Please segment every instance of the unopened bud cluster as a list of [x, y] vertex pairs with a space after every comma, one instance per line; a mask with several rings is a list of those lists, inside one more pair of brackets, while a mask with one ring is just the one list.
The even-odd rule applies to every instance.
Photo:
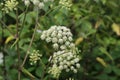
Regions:
[[69, 10], [71, 8], [72, 4], [72, 0], [60, 0], [59, 3], [62, 7], [63, 8], [65, 8]]
[[43, 9], [46, 3], [49, 2], [53, 2], [55, 0], [24, 0], [24, 4], [27, 6], [29, 6], [31, 2], [34, 6], [40, 7], [39, 8], [39, 9]]
[[48, 72], [49, 73], [53, 75], [53, 77], [58, 78], [61, 72], [61, 70], [57, 67], [58, 66], [54, 64], [52, 67], [51, 66]]
[[7, 13], [9, 13], [9, 12], [17, 9], [16, 6], [18, 5], [18, 1], [16, 0], [5, 0], [3, 1], [5, 2], [0, 4], [4, 7], [1, 9]]
[[32, 65], [36, 64], [38, 60], [40, 60], [41, 55], [42, 56], [39, 52], [39, 50], [33, 50], [33, 52], [31, 53], [29, 53], [29, 60], [31, 65]]
[[[50, 67], [49, 73], [50, 73], [56, 78], [58, 77], [58, 72], [59, 73], [60, 76], [61, 71], [65, 70], [66, 72], [73, 71], [75, 73], [77, 73], [78, 68], [80, 68], [80, 63], [79, 65], [80, 57], [78, 53], [78, 49], [76, 48], [74, 42], [73, 44], [73, 40], [72, 36], [73, 36], [70, 30], [71, 29], [66, 28], [68, 27], [62, 26], [52, 26], [47, 30], [43, 31], [41, 35], [41, 39], [44, 40], [48, 43], [52, 43], [53, 50], [54, 48], [55, 50], [55, 51], [52, 56], [51, 56], [49, 60], [53, 65], [54, 66]], [[58, 69], [58, 71], [57, 73], [57, 70], [56, 71], [56, 72], [54, 71], [56, 70], [54, 69]], [[57, 75], [56, 77], [54, 76]]]

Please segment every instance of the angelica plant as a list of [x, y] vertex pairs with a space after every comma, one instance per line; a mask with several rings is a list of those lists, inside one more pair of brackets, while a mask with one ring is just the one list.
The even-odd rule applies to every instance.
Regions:
[[[22, 0], [24, 7], [26, 7], [25, 11], [25, 15], [21, 13], [21, 12], [23, 9], [19, 9], [22, 10], [19, 12], [20, 11], [15, 12], [16, 16], [14, 14], [14, 11], [12, 15], [11, 14], [9, 15], [9, 14], [10, 11], [17, 10], [17, 8], [19, 8], [19, 4], [18, 0], [4, 0], [3, 3], [1, 3], [0, 7], [2, 7], [2, 11], [5, 11], [5, 13], [9, 13], [5, 15], [11, 16], [16, 18], [15, 29], [16, 27], [16, 33], [12, 33], [11, 28], [10, 30], [6, 27], [10, 25], [6, 25], [2, 20], [1, 22], [8, 30], [14, 37], [15, 34], [15, 38], [13, 38], [17, 40], [13, 43], [12, 49], [15, 45], [16, 52], [18, 57], [17, 59], [18, 63], [17, 65], [18, 69], [17, 68], [18, 74], [18, 80], [21, 80], [21, 74], [24, 73], [28, 75], [33, 78], [37, 78], [35, 76], [31, 74], [28, 70], [24, 68], [24, 66], [27, 60], [29, 60], [30, 65], [34, 66], [35, 65], [40, 61], [39, 66], [40, 64], [40, 69], [42, 65], [44, 71], [41, 74], [43, 75], [39, 77], [42, 79], [44, 78], [44, 74], [48, 74], [53, 76], [55, 78], [59, 78], [59, 77], [62, 72], [62, 71], [69, 72], [77, 73], [79, 68], [80, 68], [80, 57], [78, 51], [77, 53], [77, 48], [74, 43], [73, 40], [73, 35], [70, 30], [70, 29], [65, 26], [55, 26], [57, 25], [52, 26], [47, 30], [42, 31], [40, 32], [41, 34], [40, 38], [45, 41], [49, 44], [50, 43], [54, 51], [52, 55], [48, 56], [51, 57], [47, 59], [49, 59], [48, 64], [50, 64], [51, 65], [46, 65], [42, 59], [42, 53], [41, 55], [37, 49], [36, 51], [36, 49], [30, 52], [30, 47], [31, 49], [33, 42], [34, 44], [34, 37], [35, 39], [37, 29], [39, 25], [40, 10], [42, 11], [43, 8], [43, 11], [46, 6], [50, 9], [54, 1], [54, 0]], [[26, 48], [23, 50], [26, 50], [26, 56], [25, 54], [23, 61], [22, 59], [21, 52], [20, 50], [24, 48], [23, 46], [27, 44], [22, 44], [21, 46], [22, 41], [21, 39], [23, 34], [21, 34], [24, 29], [24, 26], [26, 26], [26, 22], [25, 24], [26, 19], [30, 19], [25, 16], [28, 16], [29, 12], [27, 14], [27, 10], [29, 10], [29, 6], [36, 11], [37, 15], [35, 20], [36, 20], [34, 31], [34, 32], [30, 41], [29, 45], [27, 49]], [[58, 4], [57, 7], [62, 6], [59, 8], [65, 8], [69, 10], [72, 4], [72, 2], [71, 1], [63, 0], [59, 0], [57, 4]], [[0, 54], [0, 64], [4, 63], [3, 62], [3, 56], [4, 55]], [[22, 20], [23, 18], [23, 20], [22, 25], [19, 20]], [[32, 7], [30, 6], [31, 4], [32, 6]], [[22, 19], [21, 18], [22, 15]], [[9, 38], [8, 39], [9, 41]]]

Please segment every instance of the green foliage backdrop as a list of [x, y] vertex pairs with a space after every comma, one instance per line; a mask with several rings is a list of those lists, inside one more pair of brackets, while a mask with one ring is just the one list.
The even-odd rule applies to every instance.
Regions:
[[[119, 12], [120, 6], [120, 0], [72, 0], [72, 5], [70, 10], [66, 10], [65, 8], [61, 8], [58, 6], [58, 0], [54, 1], [53, 6], [53, 8], [49, 7], [50, 2], [44, 8], [39, 10], [39, 15], [38, 20], [40, 21], [36, 23], [36, 18], [38, 13], [35, 11], [33, 5], [26, 7], [23, 2], [24, 1], [18, 0], [19, 2], [18, 7], [17, 5], [18, 11], [18, 17], [16, 17], [16, 11], [8, 12], [10, 13], [6, 14], [1, 10], [0, 11], [0, 52], [4, 53], [3, 64], [0, 64], [0, 80], [18, 80], [18, 69], [20, 69], [21, 75], [21, 79], [19, 80], [37, 80], [37, 79], [44, 80], [55, 80], [48, 73], [44, 73], [45, 69], [44, 65], [40, 65], [42, 64], [40, 63], [35, 64], [37, 65], [30, 65], [29, 59], [28, 57], [24, 65], [24, 68], [20, 66], [22, 63], [27, 52], [28, 48], [29, 48], [29, 51], [35, 50], [39, 50], [42, 55], [41, 59], [45, 65], [49, 63], [48, 62], [49, 57], [53, 51], [50, 47], [52, 47], [51, 46], [40, 39], [41, 31], [48, 29], [53, 25], [62, 25], [66, 26], [70, 29], [73, 34], [74, 42], [78, 48], [81, 51], [79, 55], [83, 58], [80, 61], [81, 66], [77, 73], [75, 74], [62, 72], [62, 74], [60, 74], [59, 80], [65, 80], [69, 78], [74, 78], [74, 80], [120, 80], [120, 10]], [[31, 41], [33, 33], [34, 35], [34, 30], [36, 30], [35, 32], [34, 39], [30, 48], [29, 45]], [[18, 24], [16, 22], [16, 18], [18, 18]], [[17, 31], [16, 29], [16, 25], [18, 25], [18, 29]], [[36, 24], [37, 25], [38, 25], [37, 29], [35, 29]], [[19, 49], [18, 51], [16, 46], [18, 45]], [[2, 3], [2, 0], [0, 0], [0, 3]], [[24, 19], [25, 15], [26, 17], [24, 22]], [[35, 75], [36, 79], [33, 79]], [[18, 35], [16, 34], [21, 33]]]

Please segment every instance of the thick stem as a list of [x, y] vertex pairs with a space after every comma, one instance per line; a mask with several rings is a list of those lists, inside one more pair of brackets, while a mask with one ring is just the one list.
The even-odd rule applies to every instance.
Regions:
[[37, 78], [33, 75], [23, 67], [22, 66], [21, 70], [24, 74], [28, 75], [31, 79], [31, 80], [35, 80]]
[[[19, 40], [16, 45], [17, 52], [18, 58], [18, 80], [20, 80], [21, 76], [20, 67], [20, 57], [19, 44]], [[20, 38], [19, 37], [19, 31], [18, 26], [19, 28], [18, 23], [18, 11], [16, 9], [16, 39]]]

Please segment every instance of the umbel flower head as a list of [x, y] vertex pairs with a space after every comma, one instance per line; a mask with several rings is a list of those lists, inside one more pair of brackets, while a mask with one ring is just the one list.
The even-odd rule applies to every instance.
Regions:
[[53, 0], [23, 0], [25, 5], [28, 6], [29, 6], [31, 2], [33, 5], [38, 7], [39, 9], [43, 9], [45, 5], [45, 3], [49, 2], [53, 2]]
[[31, 65], [32, 65], [36, 64], [38, 60], [40, 60], [41, 55], [42, 56], [39, 52], [39, 50], [33, 50], [33, 52], [31, 53], [29, 53], [29, 60]]
[[73, 41], [72, 34], [70, 31], [70, 29], [69, 29], [64, 26], [51, 26], [51, 28], [42, 32], [41, 39], [46, 41], [47, 43], [51, 43], [50, 42], [54, 44], [52, 45], [55, 50], [59, 50], [57, 49], [62, 50], [69, 49], [73, 47], [75, 47], [75, 45], [71, 42]]
[[16, 0], [4, 0], [5, 2], [6, 3], [1, 3], [3, 6], [2, 10], [6, 12], [6, 13], [10, 13], [9, 12], [17, 9], [16, 6], [18, 5], [18, 1]]
[[74, 48], [73, 50], [75, 51], [70, 50], [66, 51], [68, 50], [58, 51], [53, 53], [53, 57], [51, 61], [52, 64], [57, 65], [57, 66], [61, 71], [64, 70], [67, 72], [72, 71], [75, 73], [77, 73], [77, 69], [80, 68], [80, 63], [79, 65], [80, 58], [78, 54], [78, 52], [77, 54]]
[[58, 78], [62, 71], [70, 72], [71, 70], [73, 73], [77, 73], [79, 68], [80, 68], [80, 62], [79, 64], [80, 58], [80, 57], [75, 49], [72, 51], [73, 50], [66, 51], [68, 50], [64, 51], [60, 51], [54, 52], [52, 58], [50, 57], [52, 59], [49, 59], [50, 62], [53, 66], [49, 68], [49, 69], [48, 73], [52, 74], [54, 78]]
[[59, 3], [60, 6], [61, 4], [62, 8], [64, 8], [70, 10], [70, 9], [72, 5], [72, 0], [60, 0]]

